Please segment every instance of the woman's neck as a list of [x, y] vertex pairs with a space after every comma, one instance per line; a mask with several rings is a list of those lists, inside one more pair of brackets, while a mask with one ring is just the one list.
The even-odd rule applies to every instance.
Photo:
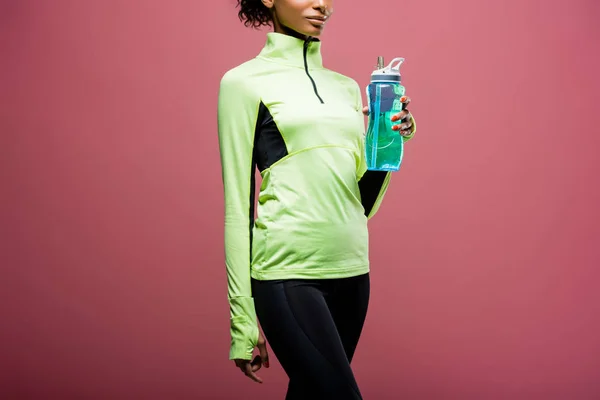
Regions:
[[302, 40], [307, 40], [308, 36], [301, 34], [282, 24], [275, 18], [274, 19], [274, 32], [277, 33], [284, 34], [290, 36], [295, 37]]

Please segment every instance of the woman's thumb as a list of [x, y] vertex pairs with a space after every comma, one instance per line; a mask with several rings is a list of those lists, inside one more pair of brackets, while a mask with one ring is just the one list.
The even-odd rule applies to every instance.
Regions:
[[260, 341], [258, 345], [260, 356], [262, 360], [263, 365], [267, 368], [269, 368], [269, 363], [268, 354], [266, 346], [266, 344], [264, 341]]

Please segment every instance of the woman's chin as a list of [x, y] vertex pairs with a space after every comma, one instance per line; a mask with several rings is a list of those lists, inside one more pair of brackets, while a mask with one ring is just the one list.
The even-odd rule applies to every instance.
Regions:
[[321, 27], [312, 27], [312, 26], [305, 29], [304, 28], [304, 32], [302, 32], [305, 36], [318, 37], [322, 34], [323, 30], [323, 28]]
[[310, 27], [312, 31], [314, 31], [316, 35], [320, 35], [323, 31], [325, 29], [326, 23], [327, 22], [324, 22], [316, 24], [314, 23], [309, 23], [309, 27]]
[[284, 30], [293, 36], [316, 37], [320, 36], [322, 34], [324, 27], [321, 23], [321, 25], [313, 24], [309, 22], [309, 23], [295, 29], [290, 26], [285, 26]]

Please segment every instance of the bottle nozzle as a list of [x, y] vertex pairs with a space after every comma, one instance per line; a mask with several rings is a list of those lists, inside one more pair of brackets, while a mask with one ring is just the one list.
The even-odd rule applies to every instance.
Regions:
[[397, 82], [400, 82], [401, 78], [400, 69], [401, 64], [406, 60], [401, 57], [396, 57], [386, 66], [384, 62], [384, 57], [379, 55], [377, 69], [371, 73], [372, 80], [385, 80]]
[[[398, 57], [394, 59], [390, 63], [388, 67], [389, 68], [397, 71], [399, 70], [401, 65], [405, 60], [405, 59], [401, 57]], [[394, 66], [393, 65], [394, 63], [398, 63]]]

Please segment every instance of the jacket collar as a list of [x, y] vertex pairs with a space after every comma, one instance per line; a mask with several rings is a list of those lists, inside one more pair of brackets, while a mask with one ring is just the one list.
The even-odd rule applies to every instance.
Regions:
[[268, 32], [266, 42], [258, 57], [266, 59], [291, 66], [305, 68], [305, 56], [308, 69], [323, 68], [321, 52], [321, 41], [316, 38], [310, 37], [305, 40], [281, 33]]

